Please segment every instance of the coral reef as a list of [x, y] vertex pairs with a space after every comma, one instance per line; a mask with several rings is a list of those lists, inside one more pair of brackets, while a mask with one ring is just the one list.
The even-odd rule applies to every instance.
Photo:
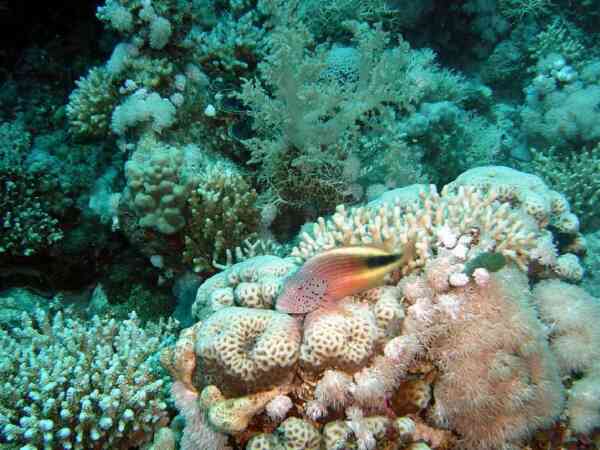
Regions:
[[[302, 261], [323, 250], [344, 245], [379, 245], [391, 252], [400, 251], [410, 240], [415, 240], [416, 253], [410, 264], [404, 268], [405, 272], [423, 266], [433, 253], [432, 249], [437, 242], [447, 240], [458, 254], [464, 248], [459, 242], [461, 238], [478, 242], [474, 253], [485, 251], [496, 251], [525, 269], [533, 260], [544, 266], [557, 266], [556, 250], [547, 229], [551, 209], [550, 200], [564, 231], [577, 235], [577, 226], [569, 226], [573, 223], [578, 224], [577, 217], [570, 213], [566, 199], [555, 192], [548, 189], [538, 177], [538, 183], [550, 197], [530, 196], [531, 203], [511, 205], [520, 191], [511, 187], [517, 180], [532, 176], [513, 171], [512, 181], [504, 186], [499, 180], [496, 187], [484, 177], [483, 181], [467, 178], [470, 172], [444, 188], [440, 195], [434, 189], [428, 193], [426, 189], [403, 189], [385, 194], [394, 206], [376, 203], [371, 207], [364, 207], [348, 210], [343, 206], [337, 208], [336, 212], [329, 221], [321, 220], [313, 227], [312, 233], [302, 233], [300, 244], [291, 253]], [[489, 174], [512, 170], [507, 168], [478, 168], [473, 171], [487, 170]]]
[[[594, 377], [575, 382], [567, 394], [561, 381], [562, 357], [557, 347], [567, 322], [549, 333], [534, 307], [545, 283], [559, 283], [566, 288], [547, 288], [549, 293], [577, 290], [566, 302], [575, 309], [584, 291], [555, 279], [561, 273], [555, 260], [550, 264], [553, 270], [539, 274], [550, 278], [530, 292], [527, 271], [541, 264], [539, 253], [558, 253], [549, 240], [548, 224], [569, 213], [568, 202], [539, 180], [505, 168], [481, 168], [444, 188], [441, 194], [418, 186], [393, 191], [367, 207], [348, 210], [341, 206], [330, 220], [318, 219], [312, 234], [304, 233], [289, 259], [261, 255], [230, 266], [199, 286], [193, 313], [202, 320], [182, 334], [177, 346], [162, 353], [174, 378], [191, 392], [218, 388], [218, 398], [203, 414], [203, 426], [224, 434], [237, 446], [252, 449], [317, 447], [370, 449], [424, 441], [433, 448], [496, 449], [518, 445], [559, 421], [565, 402], [573, 431], [590, 432], [595, 425], [595, 397], [588, 394], [597, 385]], [[378, 245], [390, 251], [402, 250], [410, 240], [417, 247], [412, 259], [381, 286], [338, 301], [334, 306], [312, 312], [301, 319], [270, 310], [286, 279], [303, 261], [322, 251], [342, 245]], [[594, 333], [591, 326], [575, 335], [590, 343], [580, 360], [593, 361], [594, 344], [581, 334]], [[291, 439], [286, 430], [291, 423], [304, 430]], [[265, 284], [272, 286], [268, 300], [261, 300]], [[542, 320], [555, 321], [541, 307]], [[556, 259], [576, 257], [566, 253]], [[566, 265], [579, 267], [577, 260]], [[577, 229], [565, 229], [576, 235]]]
[[[85, 1], [38, 5], [34, 15], [14, 2], [0, 1], [0, 17], [23, 23], [19, 34], [3, 46], [0, 98], [0, 445], [7, 449], [272, 450], [452, 450], [589, 450], [600, 446], [600, 301], [597, 297], [600, 247], [598, 212], [600, 128], [600, 3], [592, 0], [466, 0], [459, 2], [424, 0], [104, 0], [93, 5], [95, 17]], [[311, 265], [312, 258], [359, 250], [348, 246], [375, 247], [364, 271], [391, 268], [364, 290], [341, 288], [362, 277], [351, 264]], [[332, 291], [314, 308], [286, 307], [290, 299], [321, 298], [323, 284]], [[152, 322], [170, 314], [181, 322]]]
[[532, 162], [533, 171], [548, 182], [553, 188], [567, 197], [573, 211], [580, 219], [582, 229], [588, 228], [595, 229], [600, 225], [600, 218], [593, 207], [599, 199], [600, 186], [597, 176], [597, 169], [600, 163], [600, 144], [590, 150], [583, 150], [575, 154], [571, 153], [564, 155], [553, 149], [546, 151], [537, 151], [533, 153], [534, 158]]

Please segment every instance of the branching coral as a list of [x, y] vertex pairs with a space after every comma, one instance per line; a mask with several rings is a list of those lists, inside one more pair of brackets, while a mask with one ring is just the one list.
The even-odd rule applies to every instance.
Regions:
[[537, 151], [533, 152], [534, 159], [532, 163], [533, 169], [538, 175], [544, 179], [556, 190], [564, 194], [568, 199], [573, 211], [580, 219], [582, 228], [597, 225], [600, 221], [600, 217], [594, 207], [600, 199], [600, 181], [597, 175], [600, 168], [600, 144], [590, 150], [564, 155], [552, 149], [545, 151]]
[[[347, 448], [375, 449], [424, 441], [413, 448], [501, 449], [519, 444], [539, 429], [552, 425], [562, 412], [564, 391], [557, 362], [548, 344], [548, 330], [536, 316], [525, 272], [545, 245], [554, 252], [545, 227], [554, 215], [568, 211], [568, 204], [551, 200], [549, 210], [534, 208], [535, 218], [525, 212], [526, 194], [546, 195], [550, 192], [544, 184], [528, 184], [516, 193], [507, 188], [494, 190], [483, 181], [477, 188], [465, 181], [443, 189], [441, 194], [421, 186], [393, 191], [391, 203], [385, 199], [351, 211], [341, 206], [331, 220], [318, 219], [312, 234], [304, 234], [293, 252], [298, 263], [327, 249], [345, 245], [377, 245], [395, 253], [416, 246], [412, 260], [399, 282], [397, 273], [387, 278], [384, 284], [304, 316], [303, 321], [269, 309], [286, 277], [298, 267], [292, 260], [262, 255], [234, 265], [204, 282], [198, 290], [194, 314], [203, 321], [184, 333], [166, 361], [176, 379], [195, 392], [214, 382], [222, 396], [207, 409], [207, 425], [248, 449], [297, 448], [286, 441], [285, 426], [293, 420], [303, 427], [301, 447], [309, 448], [320, 439], [327, 450]], [[589, 423], [578, 419], [595, 404], [589, 393], [594, 384], [581, 383], [573, 388], [572, 427], [587, 427]], [[282, 421], [280, 428], [273, 432], [273, 424]], [[232, 306], [245, 301], [246, 308]], [[509, 191], [516, 195], [503, 197]]]
[[70, 95], [66, 111], [71, 131], [74, 135], [101, 137], [108, 134], [111, 114], [118, 100], [117, 90], [113, 84], [110, 73], [102, 67], [92, 68], [86, 76], [79, 79], [76, 83], [77, 87]]
[[477, 229], [482, 250], [496, 250], [523, 267], [527, 266], [530, 260], [530, 254], [536, 246], [540, 231], [532, 219], [518, 211], [511, 209], [508, 203], [501, 204], [496, 193], [483, 194], [471, 187], [461, 187], [455, 195], [446, 187], [440, 195], [433, 189], [428, 193], [423, 190], [418, 196], [388, 204], [384, 203], [372, 208], [367, 207], [348, 210], [344, 206], [339, 207], [331, 219], [327, 221], [320, 219], [313, 227], [312, 234], [304, 233], [298, 246], [291, 253], [302, 261], [323, 250], [343, 245], [380, 245], [392, 252], [402, 251], [408, 242], [414, 240], [416, 251], [410, 264], [404, 268], [406, 272], [422, 266], [433, 254], [433, 249], [444, 229], [449, 229], [457, 237], [469, 234], [470, 230]]
[[52, 212], [52, 204], [45, 195], [40, 177], [17, 168], [16, 170], [0, 170], [0, 208], [2, 212], [0, 216], [0, 226], [2, 230], [0, 241], [0, 255], [27, 256], [46, 251], [54, 244], [63, 238], [63, 233], [59, 225], [59, 221]]
[[215, 270], [214, 266], [224, 259], [226, 255], [226, 250], [240, 246], [247, 239], [255, 238], [259, 222], [259, 211], [256, 205], [257, 196], [255, 191], [241, 174], [226, 167], [218, 166], [211, 166], [200, 180], [197, 187], [192, 190], [188, 200], [191, 217], [185, 231], [185, 243], [184, 258], [191, 263], [196, 272]]
[[148, 440], [167, 421], [166, 380], [155, 366], [158, 351], [169, 342], [169, 338], [175, 327], [173, 323], [154, 325], [142, 329], [134, 315], [122, 323], [96, 317], [89, 324], [73, 319], [65, 319], [61, 311], [52, 318], [40, 311], [34, 317], [24, 316], [22, 328], [0, 332], [0, 374], [4, 384], [0, 393], [0, 442], [17, 443], [27, 448], [72, 449], [98, 448], [105, 449], [129, 448]]

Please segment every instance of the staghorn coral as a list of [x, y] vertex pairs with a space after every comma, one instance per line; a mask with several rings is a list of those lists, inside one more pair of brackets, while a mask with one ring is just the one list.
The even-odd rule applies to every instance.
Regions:
[[153, 324], [142, 330], [134, 314], [122, 323], [95, 316], [89, 324], [73, 319], [65, 319], [62, 312], [55, 313], [53, 318], [39, 310], [33, 317], [24, 314], [22, 327], [8, 332], [0, 330], [0, 373], [3, 383], [0, 395], [0, 442], [21, 444], [24, 448], [71, 449], [126, 449], [144, 442], [167, 421], [166, 379], [153, 367], [157, 352], [168, 343], [175, 326], [171, 323]]

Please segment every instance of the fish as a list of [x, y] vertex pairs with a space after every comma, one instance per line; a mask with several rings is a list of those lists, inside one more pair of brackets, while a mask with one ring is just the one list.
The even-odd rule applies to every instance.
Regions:
[[398, 268], [407, 264], [414, 255], [414, 242], [409, 242], [401, 254], [391, 253], [374, 246], [350, 246], [337, 248], [326, 251], [312, 257], [296, 272], [285, 281], [282, 292], [277, 299], [275, 306], [276, 310], [290, 314], [307, 314], [319, 309], [335, 305], [337, 301], [343, 298], [383, 284], [385, 275]]
[[508, 262], [506, 257], [500, 253], [492, 251], [481, 253], [467, 262], [465, 265], [465, 269], [464, 271], [467, 275], [471, 276], [477, 268], [483, 268], [491, 272], [496, 272], [503, 268]]

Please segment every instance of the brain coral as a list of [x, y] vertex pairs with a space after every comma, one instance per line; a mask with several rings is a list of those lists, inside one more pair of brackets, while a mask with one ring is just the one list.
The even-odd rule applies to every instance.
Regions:
[[229, 307], [218, 311], [204, 322], [198, 329], [195, 350], [198, 360], [198, 372], [207, 384], [216, 384], [225, 393], [254, 391], [284, 382], [298, 359], [301, 338], [299, 325], [292, 317], [274, 311], [235, 307]]
[[345, 304], [340, 309], [317, 315], [313, 318], [307, 317], [304, 329], [304, 335], [300, 353], [300, 361], [304, 366], [314, 369], [319, 369], [329, 367], [357, 368], [364, 364], [373, 353], [375, 348], [375, 344], [378, 334], [376, 319], [373, 313], [367, 308], [350, 304]]
[[[304, 234], [290, 259], [261, 255], [233, 265], [204, 282], [198, 290], [193, 314], [202, 321], [181, 336], [169, 365], [179, 383], [191, 383], [190, 390], [199, 391], [212, 383], [222, 391], [223, 399], [209, 409], [208, 425], [226, 436], [233, 448], [260, 449], [322, 448], [327, 449], [423, 448], [500, 449], [514, 448], [542, 428], [551, 426], [563, 410], [564, 392], [556, 361], [548, 344], [547, 332], [531, 304], [527, 272], [542, 251], [556, 253], [550, 231], [513, 201], [502, 200], [496, 191], [461, 185], [454, 190], [418, 190], [417, 194], [352, 210], [340, 207], [330, 220], [318, 219], [311, 234]], [[415, 243], [415, 253], [403, 279], [392, 273], [381, 285], [299, 318], [271, 310], [280, 287], [301, 262], [326, 249], [344, 245], [376, 244], [391, 251], [402, 251], [410, 240]], [[483, 263], [483, 256], [500, 255], [501, 264]], [[553, 211], [566, 211], [564, 203], [555, 202]], [[285, 400], [275, 412], [273, 399]], [[286, 426], [302, 430], [290, 434]]]

